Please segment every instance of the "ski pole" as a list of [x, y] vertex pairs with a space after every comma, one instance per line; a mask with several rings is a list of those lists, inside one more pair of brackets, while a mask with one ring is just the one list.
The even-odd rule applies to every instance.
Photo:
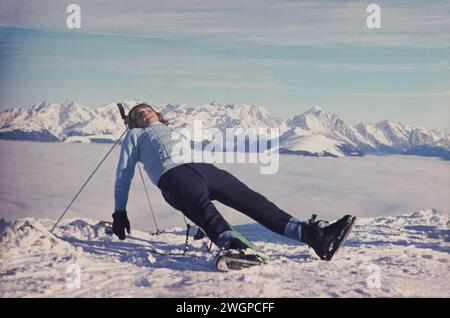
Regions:
[[67, 212], [78, 197], [88, 183], [106, 159], [117, 145], [120, 141], [127, 131], [128, 130], [125, 130], [120, 137], [116, 140], [114, 144], [105, 155], [96, 167], [92, 172], [84, 183], [72, 199], [64, 211], [60, 216], [56, 223], [54, 225], [50, 232], [53, 233], [54, 230], [59, 223]]
[[156, 233], [154, 234], [158, 235], [162, 233], [159, 229], [154, 212], [152, 206], [150, 198], [148, 192], [143, 175], [139, 163], [138, 166], [138, 170], [143, 184], [147, 199], [150, 210], [152, 215], [156, 230]]

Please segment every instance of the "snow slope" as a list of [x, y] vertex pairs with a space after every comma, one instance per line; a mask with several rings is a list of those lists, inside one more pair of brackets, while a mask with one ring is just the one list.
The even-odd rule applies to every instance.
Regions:
[[315, 134], [308, 130], [303, 129], [299, 127], [294, 127], [282, 135], [279, 142], [280, 144], [279, 152], [283, 154], [297, 154], [320, 157], [324, 156], [335, 157], [343, 157], [347, 155], [358, 155], [359, 153], [355, 147], [348, 147], [344, 142], [336, 140], [321, 134]]
[[[7, 222], [0, 220], [0, 297], [162, 297], [237, 297], [423, 297], [427, 296], [450, 297], [450, 242], [449, 215], [433, 210], [423, 210], [403, 215], [359, 219], [346, 244], [332, 262], [322, 262], [305, 246], [276, 235], [255, 224], [242, 225], [237, 227], [252, 240], [272, 258], [269, 264], [236, 272], [226, 273], [218, 272], [212, 264], [210, 253], [204, 248], [204, 242], [192, 241], [187, 256], [164, 256], [154, 252], [180, 252], [184, 243], [184, 230], [175, 228], [157, 237], [146, 232], [135, 231], [123, 242], [105, 232], [105, 228], [95, 220], [81, 219], [66, 220], [56, 230], [54, 235], [49, 232], [53, 222], [47, 219], [26, 218]], [[71, 277], [66, 270], [76, 263], [80, 269], [81, 288], [76, 288], [65, 280]]]

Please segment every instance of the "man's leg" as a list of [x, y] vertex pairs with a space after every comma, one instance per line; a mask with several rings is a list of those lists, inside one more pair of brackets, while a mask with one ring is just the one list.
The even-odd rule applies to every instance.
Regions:
[[[335, 222], [326, 226], [322, 226], [313, 218], [307, 222], [303, 222], [298, 220], [282, 210], [262, 195], [252, 190], [231, 174], [210, 164], [191, 164], [192, 167], [201, 174], [209, 189], [211, 199], [216, 199], [225, 204], [244, 213], [274, 232], [305, 243], [314, 249], [318, 256], [323, 260], [331, 260], [340, 246], [344, 241], [355, 222], [356, 218], [350, 215], [346, 215], [342, 218]], [[218, 241], [222, 241], [233, 238], [232, 231], [226, 231], [219, 236]]]
[[197, 225], [204, 230], [207, 236], [215, 243], [220, 234], [230, 229], [227, 223], [211, 201], [208, 187], [201, 175], [200, 175], [191, 168], [185, 165], [182, 165], [169, 170], [161, 179], [158, 185], [165, 199], [171, 206], [180, 211]]
[[287, 236], [300, 240], [301, 230], [301, 222], [292, 217], [293, 216], [282, 210], [264, 196], [250, 188], [231, 174], [224, 170], [218, 168], [211, 164], [191, 164], [192, 167], [202, 174], [209, 188], [211, 200], [216, 200], [245, 214], [264, 226], [269, 229], [281, 235], [287, 235], [287, 231], [293, 231], [292, 236]]

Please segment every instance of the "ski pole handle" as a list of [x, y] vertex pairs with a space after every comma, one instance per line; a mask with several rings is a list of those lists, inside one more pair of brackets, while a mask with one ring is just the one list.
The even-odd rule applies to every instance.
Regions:
[[127, 122], [127, 116], [125, 114], [124, 108], [122, 103], [118, 103], [117, 106], [118, 106], [121, 117], [124, 121], [125, 125], [129, 124]]

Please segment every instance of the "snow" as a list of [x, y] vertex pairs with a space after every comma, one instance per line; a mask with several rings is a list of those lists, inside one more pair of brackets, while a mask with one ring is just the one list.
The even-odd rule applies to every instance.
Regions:
[[[206, 104], [192, 107], [185, 104], [175, 105], [167, 103], [155, 106], [169, 121], [172, 128], [187, 128], [193, 134], [194, 120], [202, 120], [203, 128], [217, 128], [223, 132], [227, 129], [246, 128], [278, 128], [281, 135], [280, 147], [292, 153], [314, 156], [321, 156], [325, 153], [330, 153], [334, 156], [381, 153], [403, 153], [449, 158], [449, 135], [435, 130], [385, 120], [374, 124], [361, 123], [355, 126], [350, 125], [336, 115], [329, 113], [317, 106], [299, 115], [286, 119], [275, 116], [259, 105], [222, 104], [216, 100]], [[0, 139], [79, 142], [83, 143], [113, 141], [120, 135], [124, 128], [123, 122], [118, 112], [116, 103], [107, 104], [94, 109], [67, 100], [61, 103], [42, 102], [30, 107], [24, 107], [0, 112]], [[296, 129], [301, 129], [316, 137], [300, 138], [294, 143], [286, 137]], [[126, 111], [142, 100], [134, 99], [123, 102]], [[204, 141], [201, 136], [194, 136], [197, 142]], [[316, 145], [311, 149], [312, 140]]]
[[361, 135], [370, 142], [371, 146], [376, 147], [380, 146], [380, 145], [394, 148], [395, 149], [403, 151], [419, 146], [432, 144], [448, 138], [444, 133], [431, 129], [398, 123], [385, 120], [386, 121], [381, 121], [375, 124], [359, 124], [355, 127]]
[[[123, 121], [120, 117], [116, 103], [106, 104], [95, 109], [91, 109], [67, 100], [61, 103], [41, 102], [33, 106], [10, 110], [0, 113], [0, 133], [9, 133], [19, 130], [27, 133], [32, 132], [48, 132], [55, 136], [59, 141], [72, 142], [90, 142], [90, 137], [97, 138], [100, 134], [104, 138], [114, 139], [118, 137], [124, 128]], [[264, 107], [255, 105], [223, 105], [214, 101], [208, 104], [196, 107], [190, 107], [184, 104], [180, 105], [163, 104], [154, 106], [156, 110], [161, 111], [172, 124], [173, 128], [185, 127], [192, 131], [194, 120], [202, 120], [205, 128], [215, 127], [221, 129], [239, 127], [243, 128], [278, 127], [283, 133], [286, 129], [285, 120], [271, 115]], [[135, 105], [143, 101], [135, 99], [122, 102], [127, 113]]]
[[306, 131], [300, 128], [295, 128], [292, 134], [283, 136], [282, 145], [283, 145], [282, 149], [288, 150], [292, 152], [299, 151], [307, 152], [318, 156], [322, 156], [328, 153], [334, 156], [339, 157], [343, 157], [345, 154], [337, 147], [343, 143], [327, 137], [323, 135], [314, 135], [310, 133], [303, 133]]
[[[192, 241], [187, 256], [168, 256], [155, 253], [155, 249], [160, 252], [180, 253], [184, 245], [184, 231], [175, 228], [159, 236], [136, 230], [124, 241], [119, 241], [116, 237], [106, 234], [104, 227], [94, 220], [82, 219], [67, 219], [52, 235], [48, 230], [53, 224], [51, 220], [30, 218], [0, 223], [0, 246], [1, 274], [0, 297], [217, 297], [449, 297], [450, 263], [450, 244], [449, 215], [432, 210], [423, 210], [403, 215], [360, 219], [348, 239], [346, 244], [332, 262], [321, 261], [306, 246], [274, 234], [254, 223], [237, 227], [271, 257], [269, 264], [230, 273], [218, 272], [212, 264], [212, 255], [203, 247], [206, 242]], [[80, 267], [80, 289], [67, 284], [67, 269], [74, 264]], [[379, 273], [379, 286], [373, 275]]]
[[335, 114], [331, 114], [316, 106], [315, 106], [303, 114], [293, 117], [289, 122], [289, 126], [294, 127], [299, 127], [316, 135], [321, 135], [334, 140], [336, 142], [345, 143], [352, 146], [362, 145], [367, 146], [368, 142], [361, 136], [355, 128], [347, 124]]
[[[39, 143], [2, 140], [0, 144], [0, 218], [4, 219], [0, 224], [0, 297], [88, 297], [140, 296], [167, 297], [221, 296], [262, 297], [337, 297], [450, 296], [449, 281], [450, 243], [448, 186], [450, 179], [450, 167], [447, 162], [438, 159], [409, 156], [321, 158], [280, 155], [280, 170], [275, 175], [261, 175], [258, 164], [220, 164], [221, 168], [228, 170], [254, 189], [262, 193], [282, 208], [300, 219], [310, 218], [312, 212], [325, 219], [335, 219], [348, 212], [360, 217], [345, 246], [331, 263], [322, 262], [305, 246], [272, 233], [255, 224], [247, 217], [220, 204], [216, 204], [226, 218], [271, 256], [271, 261], [268, 265], [228, 274], [217, 272], [211, 262], [211, 256], [200, 243], [191, 241], [189, 255], [185, 257], [162, 256], [150, 250], [177, 252], [184, 247], [184, 230], [181, 215], [165, 203], [157, 188], [147, 183], [160, 228], [171, 230], [159, 237], [150, 234], [154, 229], [142, 185], [138, 177], [133, 180], [128, 208], [133, 236], [123, 242], [104, 233], [104, 227], [97, 225], [100, 220], [110, 220], [113, 208], [113, 182], [118, 155], [117, 148], [88, 185], [53, 235], [49, 231], [74, 194], [111, 145], [95, 144]], [[70, 289], [66, 284], [68, 265], [77, 264], [81, 270], [81, 288]], [[378, 268], [381, 274], [381, 288], [368, 288], [367, 281], [373, 270]]]

